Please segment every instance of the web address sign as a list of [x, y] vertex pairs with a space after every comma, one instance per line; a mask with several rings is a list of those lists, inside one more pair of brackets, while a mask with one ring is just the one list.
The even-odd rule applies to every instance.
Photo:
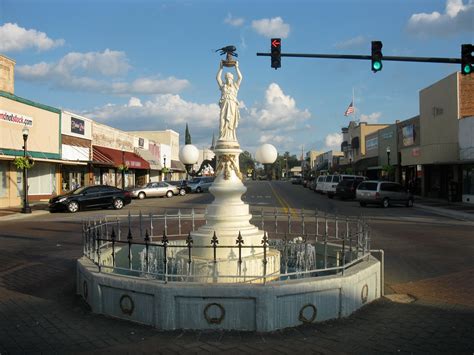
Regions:
[[7, 122], [26, 126], [31, 127], [33, 126], [33, 118], [28, 116], [22, 115], [15, 113], [7, 112], [9, 111], [0, 110], [0, 122]]

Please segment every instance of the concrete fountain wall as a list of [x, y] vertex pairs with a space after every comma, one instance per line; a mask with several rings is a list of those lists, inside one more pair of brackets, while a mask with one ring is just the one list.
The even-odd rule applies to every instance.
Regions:
[[379, 261], [372, 257], [345, 270], [344, 274], [283, 281], [275, 281], [264, 284], [248, 284], [161, 282], [156, 280], [123, 276], [99, 271], [97, 266], [87, 258], [78, 259], [77, 270], [77, 291], [91, 307], [93, 312], [149, 325], [163, 330], [186, 329], [215, 329], [260, 331], [264, 332], [316, 322], [345, 317], [381, 296], [381, 266]]

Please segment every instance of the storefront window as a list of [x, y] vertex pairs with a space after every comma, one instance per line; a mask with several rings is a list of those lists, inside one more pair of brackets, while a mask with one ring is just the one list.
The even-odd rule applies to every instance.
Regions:
[[82, 186], [85, 186], [85, 169], [87, 169], [83, 167], [71, 166], [63, 165], [62, 170], [62, 191], [70, 191]]
[[29, 195], [50, 195], [56, 191], [55, 164], [41, 163], [36, 163], [28, 172], [28, 181], [29, 189], [28, 191]]
[[101, 183], [101, 173], [99, 168], [94, 168], [94, 182], [93, 180], [94, 185], [100, 185]]
[[127, 171], [125, 177], [126, 180], [125, 181], [126, 188], [133, 187], [135, 186], [135, 173], [132, 171]]
[[7, 185], [8, 180], [7, 179], [8, 163], [4, 162], [0, 162], [0, 199], [1, 197], [5, 197], [7, 196], [7, 192], [8, 184]]
[[474, 195], [474, 166], [468, 166], [463, 169], [463, 194], [470, 195]]

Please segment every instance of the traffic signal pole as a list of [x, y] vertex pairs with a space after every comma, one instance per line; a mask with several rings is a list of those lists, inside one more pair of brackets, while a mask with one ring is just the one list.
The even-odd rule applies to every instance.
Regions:
[[[415, 57], [393, 56], [387, 56], [383, 55], [383, 61], [390, 61], [413, 62], [443, 63], [450, 64], [460, 64], [462, 59], [456, 58], [430, 57]], [[313, 58], [330, 59], [342, 59], [365, 60], [370, 60], [373, 58], [369, 55], [351, 55], [329, 54], [312, 54], [290, 53], [281, 53], [281, 57]], [[256, 55], [259, 56], [271, 56], [271, 53], [267, 53], [257, 52]]]

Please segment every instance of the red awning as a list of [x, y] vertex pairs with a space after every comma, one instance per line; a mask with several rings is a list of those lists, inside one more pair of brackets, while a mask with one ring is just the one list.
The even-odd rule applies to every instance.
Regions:
[[136, 154], [129, 152], [97, 146], [93, 146], [93, 160], [98, 162], [109, 163], [103, 160], [104, 156], [108, 161], [111, 161], [114, 165], [118, 166], [122, 164], [127, 165], [129, 169], [144, 169], [149, 170], [150, 166], [148, 162]]
[[105, 165], [109, 166], [113, 166], [115, 165], [114, 161], [104, 154], [99, 150], [98, 151], [98, 147], [94, 146], [93, 145], [92, 163], [95, 164]]

